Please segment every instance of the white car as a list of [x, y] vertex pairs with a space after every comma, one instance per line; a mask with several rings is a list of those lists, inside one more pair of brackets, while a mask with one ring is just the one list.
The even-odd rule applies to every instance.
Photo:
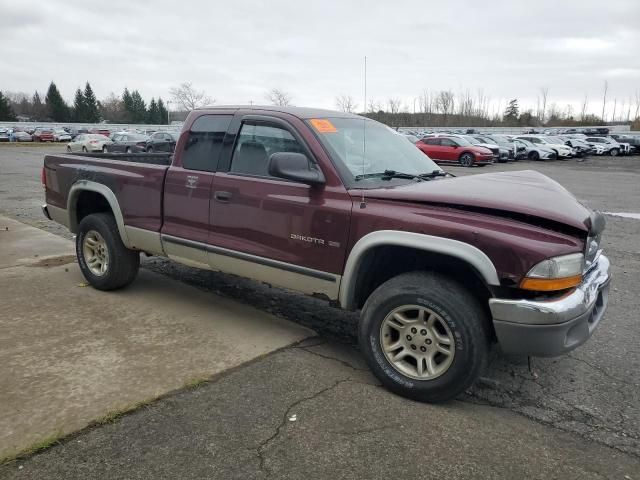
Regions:
[[67, 152], [102, 152], [106, 153], [107, 151], [106, 145], [109, 145], [113, 143], [108, 137], [100, 134], [80, 134], [72, 141], [67, 144]]
[[530, 142], [537, 146], [545, 146], [555, 151], [558, 158], [566, 159], [572, 157], [575, 153], [572, 148], [566, 145], [561, 140], [551, 136], [539, 135], [523, 135], [515, 137], [517, 139], [522, 139]]
[[551, 160], [557, 158], [556, 152], [548, 146], [541, 144], [536, 145], [524, 139], [516, 138], [514, 141], [518, 151], [523, 151], [523, 158], [536, 161], [539, 160]]
[[54, 138], [54, 142], [66, 142], [71, 141], [72, 137], [69, 133], [62, 129], [55, 129], [53, 133]]
[[617, 156], [621, 154], [629, 154], [630, 150], [630, 144], [626, 143], [619, 143], [614, 139], [610, 137], [588, 137], [584, 140], [591, 145], [595, 146], [597, 148], [599, 145], [603, 150], [603, 154], [607, 154], [611, 156]]

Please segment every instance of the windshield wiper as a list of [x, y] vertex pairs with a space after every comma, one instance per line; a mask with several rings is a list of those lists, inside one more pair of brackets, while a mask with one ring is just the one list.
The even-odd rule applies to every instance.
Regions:
[[442, 170], [434, 170], [432, 171], [427, 173], [423, 173], [416, 176], [420, 177], [418, 178], [429, 179], [437, 177], [444, 177], [449, 175], [454, 176], [454, 175], [449, 173]]
[[386, 170], [383, 172], [372, 173], [356, 175], [355, 178], [356, 181], [366, 178], [374, 178], [378, 177], [382, 179], [387, 179], [397, 178], [410, 179], [418, 181], [422, 180], [419, 174], [411, 174], [400, 172], [393, 170]]

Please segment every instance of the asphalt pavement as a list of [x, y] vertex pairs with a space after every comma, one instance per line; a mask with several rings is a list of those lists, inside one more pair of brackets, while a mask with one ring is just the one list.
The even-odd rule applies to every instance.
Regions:
[[[301, 478], [380, 478], [384, 476], [427, 478], [448, 475], [457, 478], [640, 478], [640, 356], [638, 312], [640, 308], [640, 220], [609, 215], [603, 246], [612, 262], [614, 280], [608, 313], [590, 341], [570, 354], [554, 359], [533, 359], [531, 372], [525, 358], [506, 357], [494, 351], [490, 366], [478, 384], [454, 402], [444, 406], [421, 405], [383, 391], [363, 368], [354, 344], [356, 319], [318, 300], [224, 274], [200, 271], [155, 258], [144, 260], [144, 268], [206, 291], [241, 301], [263, 311], [315, 330], [320, 347], [287, 348], [213, 380], [205, 385], [166, 398], [107, 425], [86, 430], [43, 452], [0, 468], [0, 478], [205, 478]], [[535, 169], [562, 183], [588, 206], [610, 213], [640, 213], [640, 157], [617, 158], [597, 157], [584, 161], [526, 162], [469, 169], [450, 167], [456, 175], [477, 174], [493, 171]], [[68, 232], [41, 218], [42, 189], [39, 179], [43, 148], [20, 147], [9, 150], [0, 148], [0, 213], [69, 238]]]

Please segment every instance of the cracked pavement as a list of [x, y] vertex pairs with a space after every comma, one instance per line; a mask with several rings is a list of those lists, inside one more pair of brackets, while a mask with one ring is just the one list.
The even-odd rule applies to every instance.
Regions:
[[[398, 397], [379, 387], [354, 347], [357, 316], [340, 311], [319, 300], [220, 273], [200, 271], [155, 258], [144, 259], [144, 267], [205, 290], [236, 299], [315, 330], [320, 337], [275, 353], [198, 388], [170, 396], [106, 426], [86, 430], [37, 455], [0, 467], [0, 478], [283, 478], [380, 478], [384, 476], [419, 478], [453, 475], [458, 478], [640, 478], [640, 327], [637, 314], [640, 309], [640, 221], [608, 216], [603, 246], [612, 262], [614, 281], [607, 315], [591, 340], [571, 354], [553, 359], [533, 359], [530, 373], [526, 358], [506, 357], [494, 350], [489, 367], [480, 381], [457, 401], [439, 406], [418, 404]], [[534, 168], [559, 181], [591, 207], [606, 211], [640, 212], [640, 157], [589, 159], [585, 162], [521, 163], [491, 166], [491, 171]], [[0, 211], [22, 221], [68, 237], [68, 232], [41, 218], [39, 172], [44, 151], [25, 148], [11, 154], [0, 150]], [[460, 175], [486, 172], [458, 168], [454, 173]]]

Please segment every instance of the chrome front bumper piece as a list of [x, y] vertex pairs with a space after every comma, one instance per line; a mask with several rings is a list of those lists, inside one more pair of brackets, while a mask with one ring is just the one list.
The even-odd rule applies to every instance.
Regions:
[[601, 320], [607, 307], [610, 279], [610, 263], [607, 257], [601, 255], [585, 275], [583, 281], [576, 289], [557, 299], [545, 301], [501, 299], [490, 299], [489, 304], [498, 341], [504, 353], [538, 356], [556, 356], [570, 351], [582, 344], [590, 337]]

